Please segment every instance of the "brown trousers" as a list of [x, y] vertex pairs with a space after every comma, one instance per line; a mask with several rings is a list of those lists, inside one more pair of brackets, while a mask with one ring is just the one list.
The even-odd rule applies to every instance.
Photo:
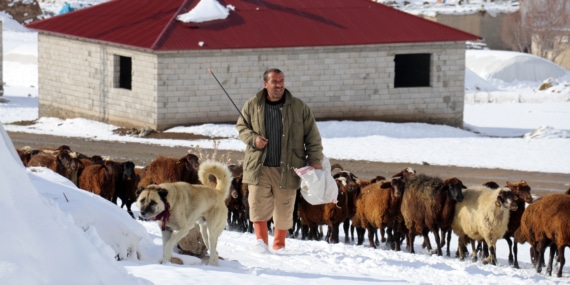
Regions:
[[287, 230], [293, 227], [293, 213], [297, 189], [279, 189], [280, 171], [280, 167], [268, 167], [262, 166], [259, 178], [259, 183], [256, 185], [248, 185], [249, 195], [248, 199], [251, 222], [268, 221], [273, 217], [274, 227], [281, 230]]

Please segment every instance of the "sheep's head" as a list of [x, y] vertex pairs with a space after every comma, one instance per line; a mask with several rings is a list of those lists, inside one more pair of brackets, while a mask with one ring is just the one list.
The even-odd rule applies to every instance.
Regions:
[[348, 192], [360, 191], [360, 186], [357, 181], [358, 181], [358, 177], [356, 176], [352, 173], [348, 171], [343, 170], [334, 174], [333, 177], [337, 181], [339, 178], [343, 178], [340, 180], [346, 188]]
[[413, 168], [409, 167], [406, 167], [397, 173], [391, 176], [391, 178], [398, 177], [400, 177], [406, 182], [410, 180], [415, 176], [416, 172]]
[[177, 164], [181, 164], [186, 166], [186, 169], [192, 172], [193, 171], [197, 171], [199, 167], [199, 157], [191, 153], [188, 153], [187, 155], [178, 160]]
[[448, 191], [448, 196], [452, 199], [458, 202], [462, 202], [464, 198], [462, 190], [467, 188], [467, 187], [463, 185], [462, 181], [457, 178], [453, 177], [453, 178], [446, 179], [444, 182], [444, 187], [447, 187]]
[[521, 199], [525, 202], [527, 203], [531, 203], [533, 202], [533, 198], [530, 192], [532, 188], [528, 185], [526, 181], [522, 180], [520, 182], [516, 183], [510, 183], [509, 181], [505, 182], [507, 183], [507, 187], [512, 191]]
[[515, 211], [519, 208], [516, 202], [518, 199], [518, 197], [514, 192], [507, 188], [502, 188], [497, 191], [499, 191], [496, 202], [495, 203], [497, 207], [504, 207], [510, 210], [511, 211]]
[[501, 187], [495, 182], [493, 181], [489, 181], [484, 183], [483, 182], [483, 186], [487, 187], [491, 189], [497, 189]]
[[135, 169], [135, 164], [131, 161], [125, 161], [123, 165], [123, 172], [122, 179], [127, 180], [132, 180], [136, 178]]
[[337, 201], [336, 205], [341, 208], [348, 203], [349, 198], [348, 195], [349, 191], [347, 187], [348, 183], [347, 184], [347, 179], [344, 177], [339, 177], [335, 179], [338, 189]]
[[236, 199], [242, 196], [242, 176], [237, 176], [239, 177], [234, 177], [231, 182], [230, 190], [230, 194], [233, 199]]
[[392, 194], [395, 198], [399, 198], [403, 196], [403, 194], [405, 187], [405, 182], [403, 178], [401, 177], [393, 177], [389, 180], [387, 180], [383, 182], [382, 181], [381, 188], [391, 188], [391, 192]]

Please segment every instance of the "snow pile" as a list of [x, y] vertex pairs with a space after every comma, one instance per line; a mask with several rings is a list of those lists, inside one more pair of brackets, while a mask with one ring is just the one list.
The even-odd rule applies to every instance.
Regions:
[[[68, 193], [84, 191], [48, 181], [42, 181], [38, 184], [34, 184], [34, 175], [28, 173], [14, 149], [13, 145], [2, 124], [0, 124], [0, 155], [3, 159], [0, 168], [0, 181], [2, 181], [3, 194], [0, 200], [3, 216], [0, 220], [0, 227], [5, 230], [0, 245], [0, 269], [0, 279], [2, 284], [68, 284], [72, 283], [91, 284], [142, 284], [136, 278], [128, 274], [126, 270], [115, 264], [113, 250], [100, 238], [96, 227], [77, 227], [68, 211], [59, 207], [65, 204], [71, 207], [81, 208], [88, 204], [76, 205], [77, 199], [68, 200], [63, 196], [46, 198], [37, 191], [52, 187], [59, 189], [59, 193]], [[105, 215], [99, 211], [82, 211], [87, 214]], [[81, 280], [70, 280], [70, 272], [74, 272], [71, 277], [81, 276]], [[117, 243], [122, 239], [115, 235], [112, 242]], [[95, 207], [102, 205], [98, 203], [90, 206]], [[111, 221], [108, 217], [104, 220]], [[132, 219], [131, 223], [137, 223]], [[102, 228], [108, 227], [102, 224]]]
[[223, 6], [216, 0], [200, 0], [200, 2], [190, 11], [184, 14], [177, 16], [177, 20], [187, 23], [190, 22], [198, 23], [203, 22], [215, 20], [221, 20], [227, 18], [229, 15], [229, 9]]
[[506, 51], [474, 50], [466, 50], [466, 66], [482, 78], [486, 79], [499, 80], [511, 83], [517, 81], [522, 81], [541, 82], [548, 78], [558, 78], [567, 75], [568, 71], [562, 67], [550, 61], [533, 55], [516, 52]]
[[550, 126], [542, 126], [531, 132], [524, 134], [523, 138], [528, 139], [541, 139], [562, 138], [570, 138], [570, 136], [567, 135], [566, 131], [556, 129]]

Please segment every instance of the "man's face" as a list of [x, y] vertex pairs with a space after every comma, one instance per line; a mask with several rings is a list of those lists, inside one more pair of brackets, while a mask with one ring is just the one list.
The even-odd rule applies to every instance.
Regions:
[[284, 93], [285, 88], [284, 85], [284, 77], [282, 73], [270, 72], [268, 75], [268, 80], [264, 82], [264, 87], [267, 89], [268, 93], [268, 97], [267, 99], [272, 102], [274, 102], [279, 101], [282, 97]]

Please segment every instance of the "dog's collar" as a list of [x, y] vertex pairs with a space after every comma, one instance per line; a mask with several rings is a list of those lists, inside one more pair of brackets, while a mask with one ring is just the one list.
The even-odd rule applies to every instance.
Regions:
[[162, 222], [162, 231], [165, 231], [166, 229], [166, 223], [168, 222], [170, 215], [170, 210], [169, 212], [170, 206], [168, 202], [165, 202], [165, 206], [166, 206], [165, 210], [152, 219], [155, 220], [161, 220]]

